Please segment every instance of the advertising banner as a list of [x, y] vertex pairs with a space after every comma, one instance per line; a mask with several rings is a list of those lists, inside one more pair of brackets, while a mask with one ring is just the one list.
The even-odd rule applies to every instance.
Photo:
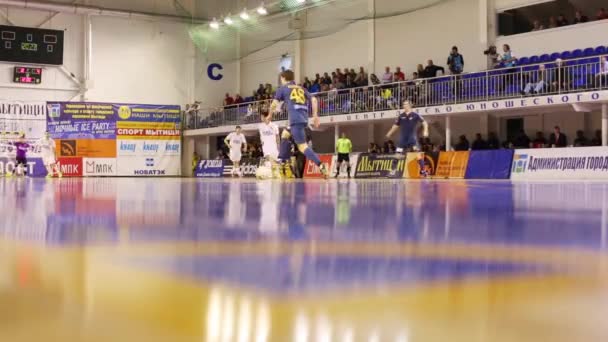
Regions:
[[224, 173], [224, 160], [201, 160], [198, 164], [194, 172], [195, 177], [210, 178], [215, 178], [222, 177]]
[[119, 158], [117, 161], [117, 174], [120, 176], [164, 176], [179, 175], [181, 159], [182, 158], [174, 156], [166, 156], [164, 157], [137, 157]]
[[[350, 156], [350, 164], [351, 168], [350, 177], [353, 178], [355, 177], [356, 169], [357, 164], [360, 153], [351, 153]], [[338, 177], [339, 178], [347, 178], [347, 167], [346, 163], [342, 163]], [[338, 165], [337, 164], [337, 157], [338, 156], [334, 155], [333, 162], [333, 164], [331, 168], [331, 177], [335, 176], [337, 169]]]
[[100, 103], [56, 102], [47, 103], [48, 118], [47, 122], [48, 130], [54, 139], [116, 139], [116, 125], [115, 114], [112, 104]]
[[116, 142], [115, 153], [120, 157], [147, 156], [161, 156], [166, 155], [181, 156], [181, 140], [128, 140], [118, 139]]
[[[319, 179], [324, 178], [322, 174], [319, 167], [311, 160], [307, 160], [307, 162], [304, 171], [304, 178], [315, 178]], [[327, 164], [328, 170], [332, 170], [332, 165], [334, 164], [336, 157], [332, 154], [323, 154], [319, 156], [321, 162]], [[333, 177], [335, 173], [333, 173], [329, 176]]]
[[103, 176], [117, 176], [117, 163], [116, 158], [83, 158], [83, 175], [96, 177]]
[[437, 177], [450, 178], [464, 178], [467, 166], [469, 155], [469, 151], [442, 151], [439, 155], [436, 174]]
[[14, 133], [21, 132], [25, 133], [27, 138], [36, 139], [42, 137], [46, 129], [46, 102], [27, 102], [4, 100], [0, 100], [0, 132], [12, 132]]
[[437, 163], [438, 163], [439, 153], [437, 152], [433, 152], [429, 153], [408, 153], [406, 157], [406, 161], [407, 167], [404, 173], [404, 178], [417, 179], [422, 178], [420, 172], [420, 168], [419, 159], [420, 157], [424, 158], [424, 166], [426, 171], [429, 176], [435, 175]]
[[83, 161], [81, 157], [58, 157], [57, 160], [60, 170], [64, 177], [79, 177], [83, 176]]
[[514, 152], [511, 174], [511, 179], [516, 180], [541, 179], [608, 179], [608, 147], [578, 147], [576, 148], [532, 149], [519, 149]]
[[355, 178], [402, 178], [406, 167], [406, 161], [405, 156], [362, 153], [358, 157], [355, 173]]
[[507, 149], [503, 149], [499, 150], [479, 151], [471, 151], [469, 157], [465, 178], [470, 179], [509, 179], [511, 171], [511, 167], [513, 158], [513, 150]]
[[[240, 163], [240, 169], [244, 177], [255, 177], [260, 161], [260, 159], [256, 158], [243, 158]], [[231, 161], [227, 160], [224, 160], [224, 169], [223, 173], [224, 177], [232, 177], [233, 166]]]
[[63, 157], [81, 157], [104, 158], [116, 158], [116, 140], [112, 139], [70, 139], [68, 140], [56, 140], [56, 151], [58, 151], [58, 156]]
[[[25, 169], [28, 176], [33, 177], [42, 177], [46, 176], [47, 172], [45, 167], [41, 158], [27, 158], [27, 165]], [[0, 175], [4, 176], [8, 173], [15, 173], [16, 163], [14, 158], [8, 158], [0, 154]]]

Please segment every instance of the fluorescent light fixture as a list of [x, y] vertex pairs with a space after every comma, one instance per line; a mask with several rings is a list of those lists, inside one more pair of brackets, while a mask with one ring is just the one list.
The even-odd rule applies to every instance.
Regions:
[[248, 14], [246, 9], [245, 9], [241, 12], [240, 17], [244, 20], [249, 20], [250, 18], [249, 14]]
[[219, 30], [219, 22], [215, 19], [217, 18], [213, 18], [212, 22], [210, 23], [210, 27], [217, 30], [218, 28]]
[[297, 2], [297, 3], [301, 4], [305, 2], [307, 0], [296, 0]]
[[229, 17], [231, 16], [226, 16], [228, 17], [225, 17], [224, 21], [227, 25], [231, 25], [233, 24], [233, 20]]
[[267, 15], [268, 13], [267, 9], [265, 7], [263, 2], [257, 9], [258, 14], [263, 15]]

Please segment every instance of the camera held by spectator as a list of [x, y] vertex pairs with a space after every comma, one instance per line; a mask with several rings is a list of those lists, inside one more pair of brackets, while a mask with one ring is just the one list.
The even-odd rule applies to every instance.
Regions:
[[496, 68], [499, 64], [499, 53], [498, 55], [496, 46], [492, 45], [488, 48], [482, 53], [488, 57], [488, 67], [491, 68]]

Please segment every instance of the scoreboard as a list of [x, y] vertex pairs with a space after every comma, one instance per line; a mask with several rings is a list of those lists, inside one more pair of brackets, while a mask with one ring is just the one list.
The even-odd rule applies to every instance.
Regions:
[[59, 65], [63, 65], [64, 35], [64, 31], [0, 25], [0, 61], [21, 63]]
[[14, 76], [13, 80], [15, 83], [36, 84], [40, 84], [42, 80], [42, 68], [22, 67], [14, 67]]

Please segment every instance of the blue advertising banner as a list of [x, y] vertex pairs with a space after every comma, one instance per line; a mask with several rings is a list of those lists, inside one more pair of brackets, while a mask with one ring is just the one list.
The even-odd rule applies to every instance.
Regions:
[[52, 137], [56, 139], [116, 139], [116, 118], [113, 104], [95, 103], [47, 102], [47, 128]]
[[[27, 158], [27, 167], [25, 168], [28, 176], [31, 177], [44, 177], [48, 174], [43, 162], [42, 158]], [[15, 173], [16, 164], [14, 159], [4, 157], [0, 157], [0, 175], [4, 175], [8, 172]]]
[[479, 151], [471, 151], [469, 155], [469, 159], [465, 176], [466, 179], [510, 179], [511, 168], [514, 150], [504, 149], [499, 150]]
[[212, 178], [216, 178], [223, 177], [224, 171], [224, 167], [225, 165], [224, 160], [201, 160], [198, 164], [194, 172], [195, 177]]
[[393, 155], [387, 155], [363, 153], [359, 155], [355, 171], [355, 178], [402, 178], [407, 167], [405, 156]]

